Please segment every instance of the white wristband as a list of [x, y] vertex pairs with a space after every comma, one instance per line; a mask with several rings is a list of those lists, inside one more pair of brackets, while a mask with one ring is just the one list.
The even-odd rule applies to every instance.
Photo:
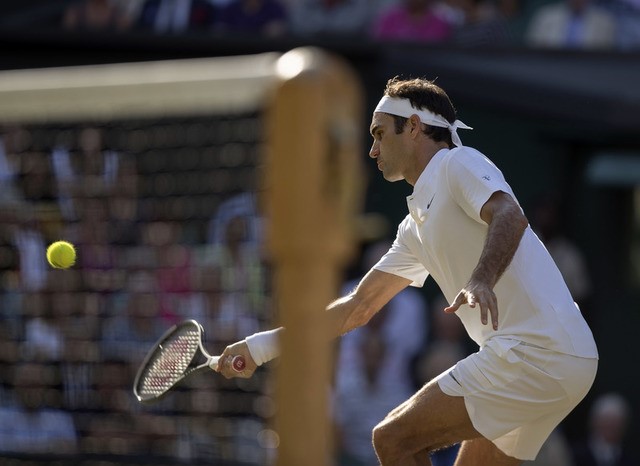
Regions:
[[278, 331], [281, 329], [274, 329], [272, 330], [256, 333], [246, 338], [245, 341], [248, 347], [250, 353], [255, 363], [259, 366], [275, 358], [279, 355], [279, 350]]

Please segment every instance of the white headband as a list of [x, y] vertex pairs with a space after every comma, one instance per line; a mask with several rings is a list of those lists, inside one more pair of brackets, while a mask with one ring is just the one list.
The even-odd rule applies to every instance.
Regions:
[[455, 120], [452, 124], [442, 116], [431, 112], [427, 110], [419, 110], [414, 108], [408, 99], [390, 97], [384, 95], [373, 112], [381, 112], [408, 118], [415, 114], [419, 116], [421, 122], [428, 125], [446, 128], [448, 128], [451, 134], [453, 144], [456, 146], [462, 146], [462, 143], [457, 133], [457, 128], [466, 129], [473, 129], [459, 120]]

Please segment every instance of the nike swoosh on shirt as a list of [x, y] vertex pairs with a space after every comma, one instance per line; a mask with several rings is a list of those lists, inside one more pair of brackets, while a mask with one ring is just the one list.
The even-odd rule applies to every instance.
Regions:
[[435, 192], [434, 194], [429, 202], [426, 207], [427, 211], [429, 209], [435, 196]]

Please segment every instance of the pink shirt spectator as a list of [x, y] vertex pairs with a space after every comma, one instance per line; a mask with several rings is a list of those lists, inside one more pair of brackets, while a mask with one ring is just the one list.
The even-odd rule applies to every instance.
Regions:
[[400, 5], [391, 8], [381, 15], [377, 21], [374, 28], [374, 37], [378, 39], [390, 39], [429, 42], [437, 42], [447, 40], [452, 34], [453, 30], [453, 26], [435, 14], [429, 7], [418, 17], [410, 13], [404, 5]]

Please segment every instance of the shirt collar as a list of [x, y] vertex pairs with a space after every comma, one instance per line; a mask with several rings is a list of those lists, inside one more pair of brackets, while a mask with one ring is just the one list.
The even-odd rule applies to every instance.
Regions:
[[436, 153], [427, 164], [423, 171], [420, 175], [414, 186], [413, 192], [411, 197], [414, 197], [430, 185], [429, 181], [433, 178], [433, 175], [442, 161], [444, 156], [451, 150], [447, 148], [443, 148]]

